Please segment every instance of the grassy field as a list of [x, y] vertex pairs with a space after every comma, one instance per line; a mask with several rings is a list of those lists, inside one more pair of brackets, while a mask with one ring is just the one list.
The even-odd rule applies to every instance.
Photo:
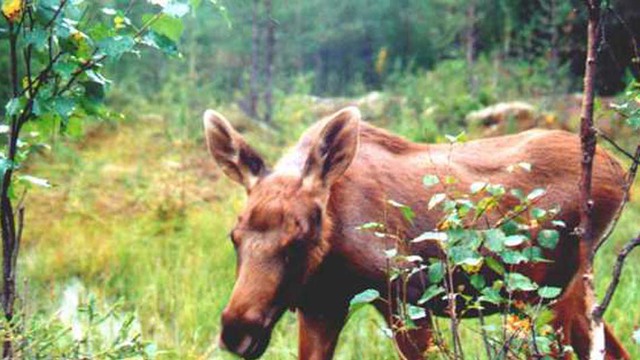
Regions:
[[[83, 140], [58, 143], [51, 154], [38, 157], [26, 171], [50, 179], [53, 189], [32, 189], [28, 195], [25, 239], [20, 261], [22, 278], [28, 279], [23, 291], [27, 311], [53, 311], [61, 305], [63, 292], [68, 285], [78, 281], [98, 296], [99, 301], [109, 303], [122, 298], [125, 310], [136, 312], [146, 339], [158, 344], [160, 359], [232, 359], [216, 347], [216, 338], [219, 328], [219, 316], [229, 296], [233, 284], [235, 257], [226, 235], [244, 201], [244, 191], [223, 177], [209, 158], [200, 139], [175, 136], [160, 118], [150, 117], [128, 123], [91, 129]], [[384, 338], [381, 319], [371, 309], [357, 313], [344, 330], [337, 352], [336, 359], [395, 359], [392, 343]], [[618, 292], [606, 317], [635, 358], [640, 358], [640, 347], [632, 342], [631, 333], [640, 323], [640, 251], [630, 257]], [[639, 232], [640, 204], [634, 201], [623, 216], [613, 237], [603, 250], [597, 264], [599, 287], [607, 282], [615, 255], [624, 242]], [[297, 329], [293, 314], [287, 314], [278, 325], [265, 359], [295, 359], [297, 355]], [[472, 327], [465, 324], [465, 339], [472, 350], [475, 343]], [[276, 150], [263, 144], [273, 158]]]

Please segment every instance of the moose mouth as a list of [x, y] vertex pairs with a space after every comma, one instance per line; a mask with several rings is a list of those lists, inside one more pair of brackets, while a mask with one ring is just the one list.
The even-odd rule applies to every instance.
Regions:
[[246, 335], [240, 339], [231, 339], [225, 338], [223, 332], [223, 336], [221, 339], [221, 347], [226, 350], [231, 352], [245, 359], [249, 359], [250, 360], [259, 358], [266, 350], [270, 340], [270, 333], [260, 336]]
[[272, 331], [275, 324], [285, 311], [284, 307], [283, 309], [275, 309], [270, 312], [263, 324], [251, 324], [239, 322], [233, 322], [224, 324], [219, 342], [221, 349], [234, 353], [242, 358], [251, 360], [259, 358], [265, 352], [270, 341]]

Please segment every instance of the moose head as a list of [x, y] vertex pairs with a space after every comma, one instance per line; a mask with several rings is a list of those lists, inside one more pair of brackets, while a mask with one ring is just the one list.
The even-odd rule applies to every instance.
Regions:
[[237, 272], [235, 285], [229, 302], [222, 315], [221, 347], [247, 359], [257, 358], [265, 351], [274, 325], [287, 308], [295, 308], [297, 298], [306, 281], [311, 277], [331, 249], [326, 236], [331, 226], [327, 205], [331, 188], [348, 169], [357, 151], [359, 138], [360, 111], [349, 106], [317, 124], [322, 127], [319, 136], [303, 138], [297, 147], [282, 158], [271, 171], [262, 158], [220, 113], [208, 109], [203, 116], [206, 142], [211, 155], [227, 176], [244, 187], [248, 196], [246, 205], [230, 235], [237, 257]]

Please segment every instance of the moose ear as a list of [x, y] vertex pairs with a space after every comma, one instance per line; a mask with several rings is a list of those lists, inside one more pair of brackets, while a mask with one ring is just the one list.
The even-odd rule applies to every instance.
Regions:
[[213, 110], [207, 110], [204, 114], [203, 119], [206, 142], [210, 153], [214, 159], [228, 177], [244, 186], [248, 191], [256, 184], [260, 177], [264, 176], [266, 172], [266, 168], [264, 162], [259, 154], [248, 145], [244, 139], [221, 114]]
[[361, 115], [359, 109], [355, 107], [347, 107], [334, 114], [326, 123], [320, 134], [315, 144], [311, 147], [310, 152], [304, 167], [303, 175], [304, 183], [317, 188], [325, 189], [329, 189], [338, 178], [347, 170], [355, 156], [358, 147], [359, 139], [359, 127], [361, 119]]

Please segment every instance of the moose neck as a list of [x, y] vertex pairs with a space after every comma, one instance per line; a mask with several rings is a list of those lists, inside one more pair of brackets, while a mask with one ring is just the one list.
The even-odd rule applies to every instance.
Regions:
[[[331, 255], [343, 259], [350, 272], [364, 279], [377, 283], [387, 281], [388, 265], [384, 250], [398, 247], [397, 238], [376, 236], [372, 230], [365, 230], [360, 227], [364, 224], [374, 222], [384, 224], [386, 232], [403, 239], [417, 236], [420, 232], [435, 227], [436, 220], [433, 215], [427, 217], [426, 204], [428, 200], [428, 194], [421, 182], [422, 177], [435, 169], [437, 163], [446, 161], [438, 151], [429, 151], [439, 147], [412, 143], [368, 124], [361, 127], [361, 141], [358, 153], [350, 168], [332, 188], [327, 208], [327, 212], [333, 223], [330, 235]], [[417, 216], [412, 222], [404, 218], [401, 211], [390, 204], [391, 200], [413, 208]]]

